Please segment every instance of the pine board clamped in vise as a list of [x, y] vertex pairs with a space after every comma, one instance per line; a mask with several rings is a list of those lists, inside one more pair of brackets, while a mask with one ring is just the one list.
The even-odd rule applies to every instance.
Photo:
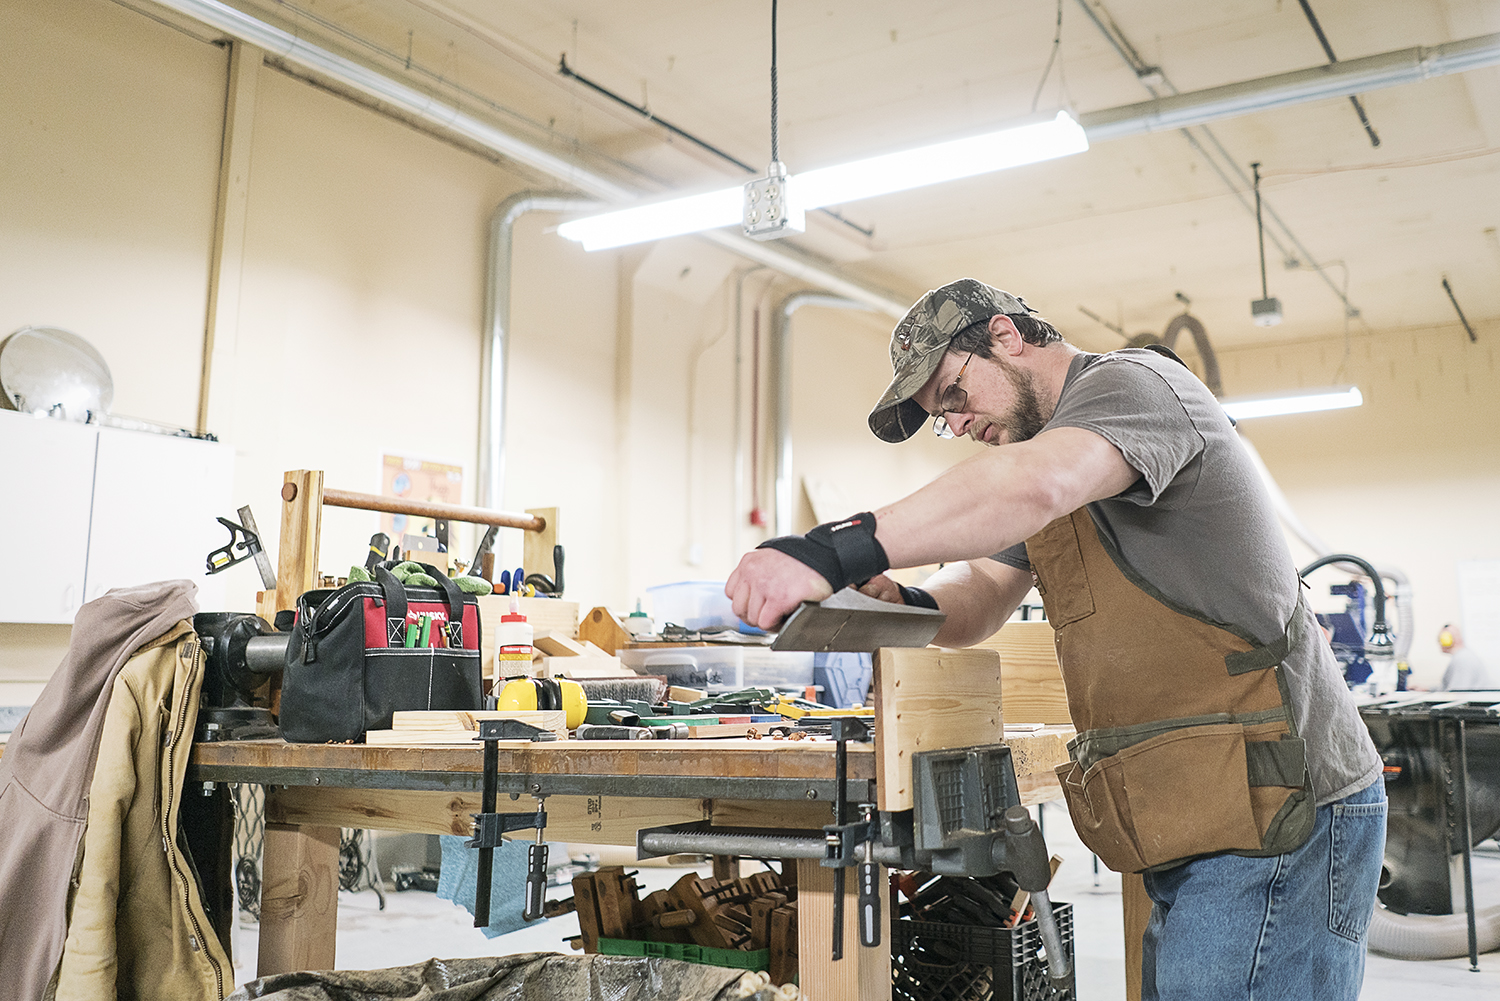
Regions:
[[1000, 657], [995, 651], [975, 649], [957, 650], [930, 648], [882, 648], [875, 653], [873, 687], [875, 710], [877, 789], [879, 811], [907, 811], [913, 807], [911, 755], [916, 752], [1001, 743], [1004, 738]]

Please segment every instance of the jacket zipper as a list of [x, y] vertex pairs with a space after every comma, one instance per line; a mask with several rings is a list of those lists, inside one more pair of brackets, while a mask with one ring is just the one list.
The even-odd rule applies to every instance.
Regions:
[[[208, 941], [191, 907], [191, 881], [182, 868], [171, 832], [169, 820], [174, 806], [172, 796], [176, 786], [175, 781], [167, 781], [161, 816], [163, 846], [168, 862], [182, 889], [182, 906], [197, 941], [199, 949], [214, 971], [218, 998], [223, 999], [225, 995], [223, 971], [208, 946]], [[166, 775], [168, 779], [175, 775], [175, 756], [186, 721], [189, 699], [184, 695], [166, 748], [167, 764]], [[191, 665], [185, 682], [189, 688], [199, 669], [202, 652], [198, 642], [192, 641]]]

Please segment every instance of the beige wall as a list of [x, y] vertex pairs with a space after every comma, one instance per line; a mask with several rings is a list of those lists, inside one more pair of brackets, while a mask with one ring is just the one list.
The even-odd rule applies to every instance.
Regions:
[[[263, 66], [255, 76], [256, 101], [236, 133], [250, 145], [240, 266], [224, 278], [238, 288], [238, 310], [223, 320], [211, 381], [211, 430], [236, 448], [235, 504], [249, 503], [274, 543], [283, 469], [322, 468], [331, 487], [377, 492], [380, 457], [391, 452], [463, 465], [467, 500], [475, 497], [480, 342], [489, 215], [512, 192], [543, 185], [376, 112]], [[747, 276], [741, 296], [741, 435], [745, 465], [744, 510], [735, 514], [735, 290], [746, 264], [703, 242], [685, 239], [637, 250], [591, 255], [549, 232], [557, 218], [537, 213], [516, 225], [504, 508], [560, 507], [570, 598], [626, 610], [654, 583], [726, 577], [740, 553], [769, 534], [748, 524], [752, 318], [761, 311], [761, 392], [769, 393], [769, 313], [795, 286], [764, 271]], [[196, 417], [229, 62], [224, 51], [103, 0], [24, 1], [5, 9], [0, 54], [5, 71], [0, 127], [20, 137], [0, 154], [0, 189], [25, 196], [0, 202], [0, 332], [35, 322], [68, 327], [100, 347], [115, 374], [118, 412], [189, 427]], [[885, 322], [812, 308], [796, 320], [795, 366], [827, 376], [794, 382], [797, 496], [803, 474], [845, 484], [851, 500], [867, 507], [916, 487], [953, 456], [882, 446], [864, 431], [862, 415], [886, 382]], [[0, 678], [43, 677], [67, 636], [0, 627]], [[377, 516], [327, 508], [323, 524], [322, 568], [337, 574], [362, 557]], [[248, 565], [228, 572], [229, 605], [249, 609], [259, 582]], [[762, 505], [770, 510], [774, 454], [762, 401]], [[520, 562], [520, 533], [505, 532], [501, 566]]]
[[[375, 492], [384, 452], [461, 463], [473, 499], [487, 217], [499, 201], [537, 183], [432, 136], [268, 68], [260, 69], [253, 113], [239, 302], [213, 376], [215, 432], [237, 449], [235, 503], [249, 503], [274, 538], [283, 469], [323, 468], [332, 487]], [[769, 425], [771, 315], [795, 285], [762, 271], [744, 277], [740, 315], [740, 440], [734, 439], [736, 288], [747, 265], [698, 240], [590, 256], [550, 232], [556, 218], [536, 214], [517, 225], [504, 508], [561, 507], [571, 598], [627, 610], [650, 584], [725, 577], [741, 552], [770, 534], [748, 524], [752, 332], [758, 310], [761, 345], [760, 496], [770, 515], [775, 456]], [[0, 335], [29, 322], [64, 325], [97, 344], [115, 370], [118, 412], [189, 426], [196, 412], [228, 64], [225, 52], [105, 0], [11, 0], [0, 12]], [[1441, 669], [1429, 635], [1456, 612], [1454, 561], [1500, 554], [1492, 517], [1500, 463], [1493, 329], [1475, 347], [1447, 329], [1356, 336], [1349, 371], [1369, 400], [1359, 412], [1257, 422], [1246, 427], [1304, 519], [1332, 544], [1407, 571], [1415, 585], [1419, 635], [1412, 659], [1426, 676]], [[978, 446], [921, 436], [898, 447], [871, 438], [864, 417], [888, 379], [886, 318], [809, 306], [793, 320], [792, 438], [797, 529], [814, 521], [803, 484], [840, 513], [876, 507], [910, 491]], [[1234, 393], [1331, 382], [1342, 341], [1223, 353], [1226, 383]], [[42, 677], [66, 637], [0, 626], [0, 680]], [[330, 508], [324, 520], [323, 569], [336, 574], [361, 557], [376, 516]], [[230, 571], [230, 605], [249, 609], [257, 581], [251, 568]], [[734, 507], [736, 444], [745, 457], [743, 505]], [[502, 566], [519, 559], [518, 532], [502, 540]]]
[[[1436, 635], [1442, 623], [1458, 619], [1457, 562], [1500, 557], [1500, 368], [1496, 345], [1500, 326], [1480, 327], [1478, 343], [1470, 343], [1461, 326], [1454, 326], [1353, 335], [1346, 364], [1343, 338], [1219, 353], [1227, 394], [1244, 394], [1333, 384], [1341, 362], [1347, 366], [1340, 381], [1357, 383], [1366, 401], [1360, 408], [1328, 413], [1257, 419], [1241, 424], [1244, 434], [1255, 444], [1301, 520], [1331, 547], [1404, 572], [1411, 581], [1416, 622], [1410, 658], [1417, 684], [1438, 683], [1447, 661], [1437, 648]], [[1328, 598], [1327, 586], [1349, 578], [1327, 569], [1312, 576], [1314, 607], [1338, 609], [1343, 599]], [[1313, 558], [1308, 548], [1293, 544], [1294, 556], [1302, 566]]]

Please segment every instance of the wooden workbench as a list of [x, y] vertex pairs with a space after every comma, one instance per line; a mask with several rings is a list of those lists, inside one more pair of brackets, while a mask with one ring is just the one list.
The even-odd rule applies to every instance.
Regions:
[[[269, 740], [195, 744], [189, 767], [190, 782], [258, 783], [267, 787], [258, 974], [334, 967], [338, 870], [339, 827], [469, 835], [472, 814], [480, 811], [482, 753], [476, 748], [290, 744]], [[786, 741], [725, 739], [674, 742], [582, 741], [500, 745], [500, 791], [519, 794], [513, 808], [502, 794], [499, 809], [534, 809], [534, 794], [546, 795], [549, 841], [633, 846], [639, 828], [706, 820], [720, 826], [816, 829], [832, 821], [834, 744], [825, 740]], [[875, 997], [890, 988], [889, 947], [862, 950], [855, 939], [855, 922], [846, 919], [845, 961], [829, 961], [828, 914], [832, 899], [832, 874], [813, 860], [799, 860], [799, 941], [805, 989], [816, 1001]], [[1027, 803], [1051, 798], [1056, 786], [1050, 772], [1072, 731], [1055, 728], [1007, 738]], [[846, 788], [851, 799], [871, 801], [877, 768], [874, 745], [850, 744]], [[848, 914], [854, 914], [854, 880], [848, 880]]]

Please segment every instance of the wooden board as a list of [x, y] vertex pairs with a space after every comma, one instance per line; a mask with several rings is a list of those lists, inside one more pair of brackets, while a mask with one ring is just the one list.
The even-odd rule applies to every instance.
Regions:
[[277, 566], [276, 611], [294, 609], [299, 596], [317, 585], [317, 568], [320, 537], [323, 488], [323, 472], [319, 470], [294, 470], [284, 473]]
[[1055, 771], [1056, 766], [1069, 760], [1067, 744], [1077, 733], [1071, 726], [1050, 726], [1032, 733], [1015, 733], [1010, 731], [1008, 718], [1005, 742], [1011, 748], [1012, 761], [1023, 803], [1029, 805], [1044, 801], [1060, 799], [1063, 793]]
[[[550, 731], [565, 741], [568, 737], [565, 710], [445, 710], [441, 711], [398, 711], [393, 714], [392, 729], [385, 731], [369, 731], [366, 742], [400, 743], [400, 734], [420, 732], [426, 733], [447, 732], [452, 734], [453, 742], [465, 742], [476, 738], [479, 720], [512, 719]], [[370, 734], [380, 734], [388, 739], [381, 741], [369, 741]], [[430, 743], [434, 741], [424, 740], [417, 743]]]
[[[822, 867], [816, 859], [797, 859], [796, 864], [798, 886], [797, 925], [799, 980], [804, 987], [802, 997], [810, 1001], [867, 1001], [891, 996], [890, 930], [883, 927], [880, 946], [865, 949], [859, 944], [858, 925], [857, 869], [846, 870], [842, 944], [843, 959], [832, 961], [832, 936], [833, 870]], [[877, 869], [877, 886], [888, 886], [889, 870], [882, 866]], [[890, 915], [889, 899], [884, 899], [881, 919], [888, 922]]]
[[1008, 622], [1000, 631], [973, 647], [996, 650], [1001, 658], [1001, 688], [1007, 723], [1031, 722], [1070, 726], [1071, 721], [1055, 647], [1053, 627], [1045, 621]]
[[[303, 970], [333, 969], [335, 965], [335, 944], [337, 912], [339, 825], [292, 827], [270, 821], [265, 826], [263, 882], [261, 892], [261, 933], [258, 946], [257, 976]], [[279, 794], [272, 792], [267, 797], [268, 818]]]
[[[554, 546], [559, 542], [559, 509], [555, 507], [526, 509], [526, 513], [541, 518], [546, 523], [540, 532], [523, 532], [523, 559], [522, 566], [526, 574], [539, 573], [556, 582], [556, 576], [553, 556]], [[566, 559], [564, 570], [566, 579]]]
[[878, 805], [881, 811], [899, 811], [913, 808], [911, 755], [916, 752], [997, 743], [1003, 739], [1000, 656], [993, 650], [950, 650], [938, 648], [883, 648], [875, 653], [873, 689], [875, 702]]
[[794, 830], [821, 830], [825, 825], [833, 824], [833, 804], [829, 802], [801, 801], [768, 801], [712, 800], [711, 805], [711, 824], [721, 827], [785, 829]]
[[[267, 805], [267, 818], [270, 823], [377, 829], [425, 834], [472, 836], [472, 815], [481, 811], [480, 793], [437, 790], [389, 790], [373, 796], [369, 790], [293, 787], [278, 792]], [[651, 799], [610, 796], [549, 796], [544, 803], [548, 815], [547, 840], [575, 843], [635, 846], [637, 829], [709, 819], [708, 802], [694, 799]], [[537, 800], [524, 796], [514, 801], [501, 795], [495, 808], [502, 812], [535, 812]], [[524, 841], [534, 837], [533, 833], [518, 831], [512, 836]]]

